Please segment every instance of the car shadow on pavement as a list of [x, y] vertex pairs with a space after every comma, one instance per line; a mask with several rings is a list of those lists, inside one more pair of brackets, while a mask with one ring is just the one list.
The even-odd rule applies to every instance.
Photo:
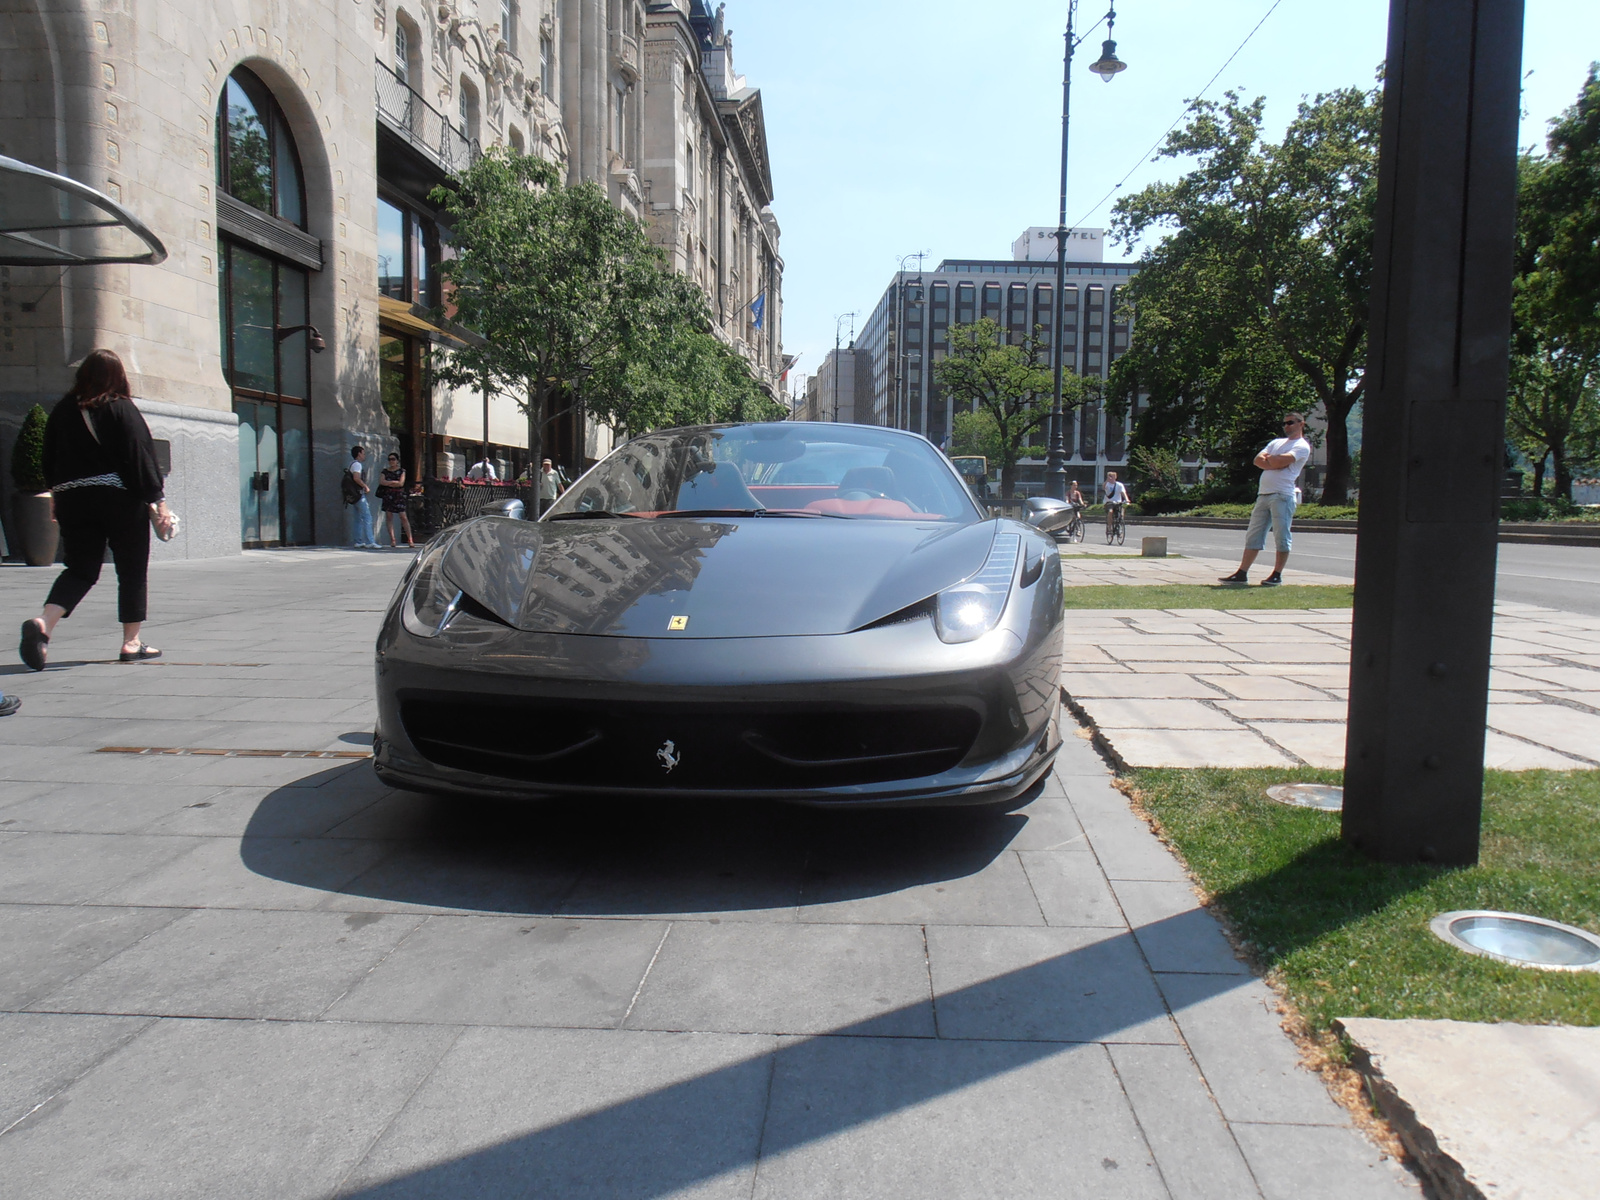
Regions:
[[[323, 771], [266, 794], [251, 816], [239, 848], [244, 865], [257, 874], [354, 898], [452, 911], [574, 916], [680, 914], [793, 909], [800, 904], [836, 903], [975, 876], [992, 865], [1029, 820], [1015, 810], [1039, 791], [1004, 807], [903, 810], [822, 810], [756, 801], [645, 802], [628, 800], [522, 803], [442, 797], [381, 789], [364, 765]], [[330, 853], [333, 844], [368, 843], [367, 853]]]

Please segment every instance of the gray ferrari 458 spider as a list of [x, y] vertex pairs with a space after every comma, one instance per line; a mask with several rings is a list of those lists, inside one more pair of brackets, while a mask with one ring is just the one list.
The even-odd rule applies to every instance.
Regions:
[[985, 518], [948, 460], [920, 435], [855, 425], [787, 422], [684, 428], [636, 436], [591, 469], [538, 521], [486, 515], [443, 531], [420, 552], [388, 608], [378, 640], [376, 770], [386, 782], [413, 789], [499, 797], [700, 796], [763, 798], [822, 805], [986, 804], [1012, 801], [1047, 771], [1057, 751], [1062, 600], [1059, 554], [1049, 536], [1021, 522]]

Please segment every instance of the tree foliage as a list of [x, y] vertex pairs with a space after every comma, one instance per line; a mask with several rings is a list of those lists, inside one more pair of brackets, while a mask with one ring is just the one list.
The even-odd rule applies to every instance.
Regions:
[[[952, 439], [959, 452], [982, 453], [1001, 467], [1001, 495], [1009, 500], [1014, 494], [1017, 463], [1024, 449], [1043, 435], [1053, 403], [1052, 374], [1039, 364], [1048, 361], [1048, 347], [1036, 331], [1012, 342], [995, 320], [984, 318], [970, 325], [952, 325], [948, 332], [948, 353], [933, 366], [934, 378], [956, 412]], [[1086, 402], [1088, 390], [1085, 380], [1072, 374], [1063, 378], [1063, 408], [1068, 411]]]
[[13, 444], [10, 467], [13, 483], [18, 493], [31, 495], [47, 491], [44, 475], [44, 435], [48, 417], [41, 405], [35, 404], [27, 411]]
[[1507, 417], [1507, 434], [1536, 464], [1536, 480], [1542, 482], [1545, 459], [1552, 464], [1556, 497], [1570, 501], [1573, 464], [1600, 460], [1600, 81], [1593, 65], [1576, 102], [1551, 124], [1546, 156], [1525, 155], [1520, 165], [1513, 347]]
[[558, 402], [632, 432], [669, 424], [783, 414], [780, 405], [759, 403], [765, 396], [742, 359], [716, 339], [703, 295], [691, 282], [672, 272], [641, 223], [611, 205], [602, 189], [591, 183], [563, 186], [552, 163], [502, 149], [489, 152], [433, 195], [450, 217], [455, 258], [440, 265], [454, 319], [479, 333], [485, 342], [444, 355], [436, 373], [443, 382], [509, 392], [531, 416], [533, 458], [540, 457], [544, 429], [558, 414]]
[[1190, 123], [1169, 135], [1157, 157], [1193, 157], [1198, 165], [1175, 182], [1157, 183], [1117, 203], [1112, 221], [1117, 239], [1130, 244], [1153, 230], [1166, 235], [1146, 253], [1124, 297], [1138, 315], [1129, 351], [1113, 367], [1108, 387], [1119, 400], [1147, 392], [1149, 401], [1135, 429], [1135, 443], [1171, 446], [1184, 436], [1197, 437], [1224, 461], [1224, 476], [1243, 478], [1262, 443], [1281, 434], [1281, 412], [1321, 407], [1327, 423], [1328, 470], [1323, 502], [1342, 503], [1350, 490], [1351, 461], [1345, 422], [1362, 393], [1382, 91], [1350, 88], [1303, 101], [1280, 144], [1260, 141], [1264, 99], [1245, 104], [1231, 91], [1222, 103], [1196, 102]]

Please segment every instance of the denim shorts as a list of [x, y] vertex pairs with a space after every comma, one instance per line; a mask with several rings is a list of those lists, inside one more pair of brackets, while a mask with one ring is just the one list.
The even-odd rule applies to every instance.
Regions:
[[1291, 527], [1293, 514], [1296, 506], [1293, 495], [1285, 493], [1259, 494], [1253, 507], [1245, 541], [1245, 549], [1259, 551], [1265, 548], [1267, 530], [1269, 523], [1274, 533], [1277, 552], [1285, 554], [1291, 552], [1292, 542]]

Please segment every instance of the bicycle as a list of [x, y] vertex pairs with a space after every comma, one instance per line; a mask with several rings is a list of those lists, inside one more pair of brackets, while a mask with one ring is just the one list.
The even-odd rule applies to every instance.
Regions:
[[1075, 508], [1070, 521], [1061, 534], [1061, 539], [1069, 543], [1076, 542], [1080, 543], [1084, 540], [1085, 528], [1081, 509]]
[[1109, 506], [1106, 533], [1106, 541], [1108, 545], [1125, 545], [1126, 527], [1123, 504]]

